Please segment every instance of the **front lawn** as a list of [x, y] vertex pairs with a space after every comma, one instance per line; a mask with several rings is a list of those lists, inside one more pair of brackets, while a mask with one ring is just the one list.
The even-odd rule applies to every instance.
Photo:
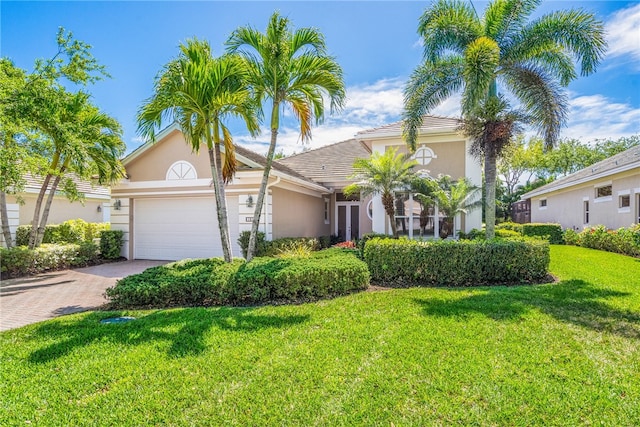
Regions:
[[[144, 311], [97, 312], [68, 316], [0, 334], [0, 425], [291, 425], [448, 425], [453, 424], [510, 425], [640, 425], [640, 259], [576, 247], [552, 246], [550, 271], [560, 279], [559, 283], [534, 286], [463, 288], [420, 288], [362, 293], [306, 305], [250, 308], [179, 309]], [[124, 314], [139, 317], [133, 323], [100, 325], [99, 319]]]

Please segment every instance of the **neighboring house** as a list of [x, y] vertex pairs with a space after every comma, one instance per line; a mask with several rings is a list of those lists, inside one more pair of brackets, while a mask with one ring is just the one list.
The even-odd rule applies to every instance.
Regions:
[[[51, 207], [47, 224], [57, 224], [72, 219], [82, 219], [88, 222], [110, 222], [111, 200], [109, 187], [90, 184], [90, 182], [74, 179], [78, 191], [84, 195], [84, 200], [80, 201], [70, 202], [60, 190], [56, 192]], [[15, 239], [15, 231], [18, 225], [28, 225], [32, 223], [36, 200], [41, 188], [43, 179], [26, 175], [27, 181], [24, 192], [20, 194], [23, 204], [19, 204], [17, 198], [12, 195], [7, 195], [7, 206], [10, 226], [13, 238]], [[3, 236], [0, 232], [0, 240], [5, 247]]]
[[561, 224], [563, 228], [571, 228], [578, 230], [588, 226], [603, 225], [610, 229], [616, 229], [640, 222], [640, 145], [630, 149], [522, 195], [523, 200], [530, 199], [531, 213], [531, 222], [552, 222]]
[[[124, 256], [131, 259], [177, 259], [218, 256], [222, 255], [208, 154], [204, 147], [198, 155], [191, 151], [177, 125], [172, 125], [160, 133], [155, 144], [146, 143], [123, 159], [128, 178], [112, 188], [113, 205], [118, 207], [111, 212], [112, 228], [125, 231]], [[352, 164], [358, 158], [368, 158], [373, 150], [383, 151], [395, 145], [406, 152], [406, 147], [401, 137], [401, 122], [358, 133], [355, 138], [274, 161], [260, 227], [269, 239], [304, 236], [311, 237], [338, 235], [345, 239], [358, 238], [370, 231], [385, 232], [389, 230], [380, 198], [361, 200], [357, 197], [345, 197], [341, 190], [351, 182]], [[467, 155], [470, 142], [457, 134], [458, 121], [454, 119], [427, 117], [421, 132], [416, 157], [421, 164], [419, 168], [434, 177], [443, 172], [455, 178], [466, 176], [479, 186], [481, 173], [479, 164]], [[266, 158], [241, 147], [236, 147], [236, 157], [239, 167], [233, 181], [225, 187], [232, 247], [235, 257], [241, 254], [237, 241], [241, 232], [250, 230], [254, 208]], [[401, 193], [398, 198], [400, 210], [397, 221], [404, 222], [406, 235], [417, 236], [418, 213], [410, 193]], [[458, 221], [459, 229], [468, 230], [481, 227], [481, 212], [477, 211]], [[434, 221], [436, 235], [439, 221]]]

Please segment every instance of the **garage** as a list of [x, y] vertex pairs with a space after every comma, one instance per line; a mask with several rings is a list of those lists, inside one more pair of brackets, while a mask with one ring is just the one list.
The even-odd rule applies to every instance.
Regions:
[[[144, 198], [134, 200], [133, 207], [134, 239], [133, 250], [135, 259], [162, 260], [178, 260], [188, 258], [205, 258], [223, 256], [222, 251], [215, 207], [213, 196], [204, 197]], [[236, 245], [238, 234], [233, 225], [234, 214], [237, 219], [237, 197], [227, 199], [228, 207], [228, 215], [231, 225], [231, 242], [235, 256], [240, 256]]]

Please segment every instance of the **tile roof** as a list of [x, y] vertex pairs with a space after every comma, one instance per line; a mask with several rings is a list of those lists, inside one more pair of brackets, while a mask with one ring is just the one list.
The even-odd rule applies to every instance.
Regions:
[[639, 145], [594, 164], [574, 173], [558, 179], [525, 194], [520, 198], [525, 199], [575, 185], [592, 180], [599, 179], [626, 170], [638, 168], [640, 172], [640, 145]]
[[[105, 186], [94, 184], [86, 180], [82, 180], [73, 174], [67, 174], [66, 176], [71, 178], [76, 185], [79, 192], [88, 195], [105, 196], [110, 197], [110, 188]], [[43, 178], [39, 176], [34, 176], [30, 174], [26, 174], [25, 177], [26, 183], [25, 190], [30, 193], [39, 192], [42, 186]], [[58, 191], [62, 190], [62, 179], [58, 187]]]
[[325, 182], [346, 181], [348, 176], [353, 175], [353, 169], [352, 165], [357, 158], [368, 158], [371, 154], [369, 150], [361, 143], [355, 139], [347, 140], [297, 154], [278, 160], [279, 163], [288, 167], [318, 182]]
[[[425, 115], [423, 118], [423, 122], [419, 129], [419, 133], [422, 133], [439, 129], [446, 129], [457, 128], [461, 122], [459, 119], [448, 117]], [[375, 136], [391, 134], [400, 135], [402, 134], [402, 130], [403, 120], [376, 128], [364, 130], [356, 134], [356, 138], [365, 138], [369, 136]]]

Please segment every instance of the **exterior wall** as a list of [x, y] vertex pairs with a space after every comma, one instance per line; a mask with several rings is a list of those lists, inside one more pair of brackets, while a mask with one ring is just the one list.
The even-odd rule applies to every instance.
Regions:
[[[437, 157], [433, 158], [426, 166], [419, 165], [414, 168], [418, 171], [424, 169], [428, 170], [430, 175], [435, 178], [441, 174], [450, 175], [454, 180], [465, 176], [467, 160], [465, 150], [466, 145], [464, 140], [444, 141], [430, 141], [426, 142], [421, 140], [417, 147], [424, 145], [432, 150]], [[384, 149], [396, 148], [400, 153], [408, 153], [408, 148], [403, 141], [388, 141], [389, 145], [385, 145]], [[381, 149], [376, 142], [375, 148]]]
[[[531, 222], [552, 222], [561, 224], [563, 228], [571, 228], [579, 230], [589, 226], [603, 225], [610, 229], [615, 229], [637, 223], [639, 214], [638, 197], [640, 193], [640, 170], [635, 170], [596, 180], [569, 188], [560, 190], [541, 196], [531, 197]], [[596, 198], [596, 188], [605, 185], [612, 185], [612, 196]], [[620, 195], [630, 195], [630, 206], [626, 208], [619, 208], [619, 199]], [[584, 223], [584, 203], [589, 201], [589, 223]], [[541, 200], [546, 200], [546, 206], [541, 206]]]
[[[47, 223], [50, 224], [57, 224], [72, 219], [82, 219], [88, 222], [109, 222], [109, 210], [108, 199], [86, 199], [83, 206], [79, 201], [71, 203], [65, 197], [55, 197], [52, 203]], [[37, 195], [29, 195], [23, 196], [25, 203], [19, 207], [20, 212], [19, 219], [20, 225], [28, 225], [32, 223]], [[10, 203], [15, 201], [8, 197]], [[100, 206], [100, 211], [97, 210]]]
[[324, 198], [295, 192], [279, 188], [272, 188], [273, 206], [273, 239], [285, 237], [317, 237], [331, 234], [329, 224], [325, 224], [324, 217]]

